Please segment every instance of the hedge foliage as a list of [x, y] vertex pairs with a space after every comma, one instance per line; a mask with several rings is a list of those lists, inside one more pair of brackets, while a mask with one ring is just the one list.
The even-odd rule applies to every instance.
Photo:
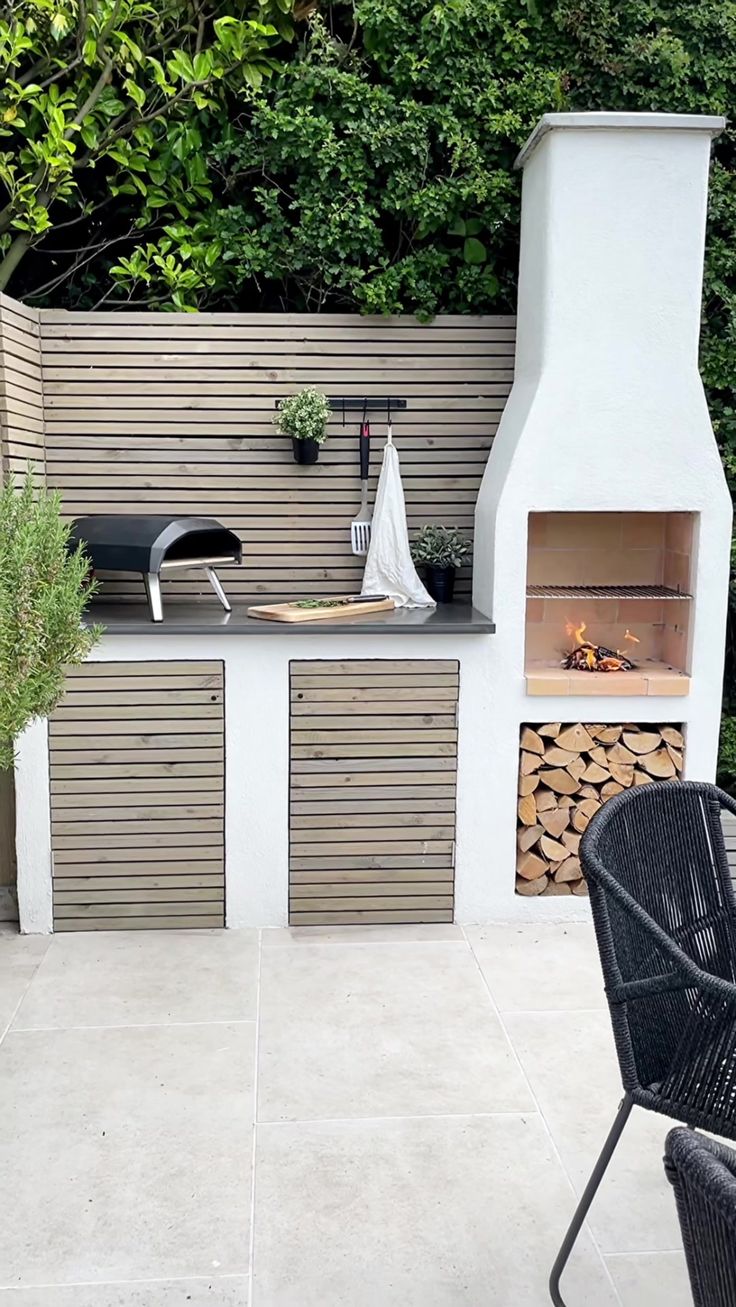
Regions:
[[[269, 50], [271, 77], [258, 88], [225, 91], [206, 108], [182, 106], [172, 170], [188, 177], [187, 149], [195, 155], [202, 200], [188, 189], [186, 205], [149, 204], [144, 195], [119, 194], [113, 212], [105, 211], [117, 248], [79, 260], [78, 251], [90, 237], [84, 223], [54, 233], [69, 213], [55, 210], [41, 250], [54, 272], [52, 302], [85, 308], [98, 303], [256, 310], [351, 309], [380, 313], [495, 312], [513, 309], [518, 255], [519, 183], [512, 159], [542, 112], [563, 109], [627, 109], [729, 114], [736, 100], [736, 0], [488, 0], [300, 0], [293, 7], [295, 37]], [[726, 467], [736, 491], [736, 398], [734, 392], [736, 301], [736, 135], [730, 127], [714, 144], [703, 310], [701, 366]], [[38, 263], [26, 258], [9, 288], [12, 294], [43, 303]], [[75, 172], [80, 201], [94, 210], [104, 199], [104, 170]], [[736, 657], [732, 647], [726, 689], [726, 713], [736, 714]], [[724, 758], [733, 757], [733, 727], [726, 727]], [[171, 0], [181, 7], [184, 28], [191, 8], [188, 0]]]

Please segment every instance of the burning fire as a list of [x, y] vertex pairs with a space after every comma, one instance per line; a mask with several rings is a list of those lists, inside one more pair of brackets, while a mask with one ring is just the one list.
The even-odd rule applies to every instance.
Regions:
[[[565, 669], [595, 672], [629, 671], [635, 669], [635, 664], [628, 658], [626, 649], [614, 651], [604, 646], [597, 645], [584, 639], [588, 624], [582, 622], [578, 625], [569, 621], [566, 625], [566, 632], [569, 638], [574, 639], [576, 645], [564, 658], [562, 665]], [[639, 643], [639, 639], [627, 628], [624, 638], [625, 643]]]

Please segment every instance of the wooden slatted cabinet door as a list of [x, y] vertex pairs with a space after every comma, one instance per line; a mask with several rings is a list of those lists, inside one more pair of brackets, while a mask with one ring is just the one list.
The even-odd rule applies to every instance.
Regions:
[[290, 924], [294, 925], [453, 921], [455, 825], [459, 664], [453, 660], [378, 660], [292, 661], [290, 671]]
[[50, 747], [54, 930], [60, 931], [224, 926], [224, 670], [221, 661], [90, 662], [68, 673], [66, 694], [49, 722]]

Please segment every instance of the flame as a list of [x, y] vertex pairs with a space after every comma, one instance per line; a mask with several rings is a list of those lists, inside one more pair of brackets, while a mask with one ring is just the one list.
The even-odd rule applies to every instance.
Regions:
[[625, 642], [629, 642], [640, 643], [640, 639], [627, 629], [624, 636]]
[[566, 625], [566, 632], [568, 636], [575, 639], [577, 646], [583, 643], [584, 634], [587, 628], [587, 624], [583, 622], [578, 626], [576, 627], [574, 623], [568, 622]]

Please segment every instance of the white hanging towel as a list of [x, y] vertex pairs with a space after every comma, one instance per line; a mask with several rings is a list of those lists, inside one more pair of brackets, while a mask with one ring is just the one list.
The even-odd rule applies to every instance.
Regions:
[[420, 580], [411, 557], [406, 518], [405, 502], [398, 453], [392, 441], [392, 427], [389, 423], [374, 508], [370, 543], [362, 586], [362, 594], [384, 594], [394, 599], [397, 607], [432, 607], [436, 606]]

